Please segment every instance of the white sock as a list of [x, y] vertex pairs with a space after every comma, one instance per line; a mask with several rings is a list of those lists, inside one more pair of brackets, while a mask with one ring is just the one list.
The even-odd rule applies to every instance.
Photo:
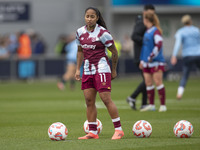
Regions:
[[[94, 134], [97, 135], [98, 131], [96, 130], [97, 131], [91, 130], [89, 130], [89, 132]], [[89, 124], [93, 124], [97, 125], [97, 122], [88, 122], [88, 126]]]
[[136, 100], [129, 96], [128, 99], [129, 101], [133, 102], [137, 101]]
[[151, 86], [147, 86], [146, 89], [147, 91], [150, 90], [154, 89], [156, 87], [153, 85]]
[[159, 90], [163, 88], [164, 88], [164, 84], [159, 85], [161, 86], [157, 86], [157, 90]]
[[98, 132], [96, 131], [91, 130], [91, 131], [88, 132], [95, 134], [96, 136]]
[[180, 86], [178, 88], [177, 95], [181, 95], [182, 96], [184, 92], [184, 87]]
[[[113, 119], [112, 120], [113, 123], [116, 122], [120, 121], [120, 117]], [[121, 126], [119, 127], [115, 127], [115, 130], [121, 130], [122, 132], [122, 127]]]

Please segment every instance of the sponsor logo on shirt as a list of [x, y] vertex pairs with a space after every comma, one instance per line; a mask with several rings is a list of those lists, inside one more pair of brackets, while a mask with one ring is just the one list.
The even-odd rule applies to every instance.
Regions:
[[97, 45], [89, 45], [85, 44], [80, 46], [83, 48], [89, 49], [93, 49], [94, 50], [96, 46]]

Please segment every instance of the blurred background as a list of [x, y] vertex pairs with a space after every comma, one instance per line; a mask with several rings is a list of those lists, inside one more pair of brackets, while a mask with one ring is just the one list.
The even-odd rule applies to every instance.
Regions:
[[[114, 37], [115, 41], [119, 43], [120, 55], [118, 70], [119, 76], [135, 75], [138, 71], [134, 66], [133, 60], [134, 56], [133, 51], [133, 43], [130, 37], [133, 31], [135, 20], [137, 15], [142, 14], [144, 4], [154, 4], [163, 30], [164, 46], [164, 54], [167, 61], [168, 62], [173, 50], [174, 44], [174, 34], [182, 25], [180, 20], [183, 15], [187, 14], [191, 15], [195, 26], [200, 27], [200, 21], [199, 17], [200, 13], [200, 0], [115, 0], [19, 0], [21, 1], [13, 0], [0, 0], [0, 47], [1, 51], [0, 55], [0, 80], [14, 80], [31, 78], [34, 79], [39, 79], [56, 78], [62, 75], [65, 71], [66, 53], [64, 48], [69, 42], [68, 36], [75, 33], [78, 28], [84, 25], [84, 11], [89, 6], [97, 7], [102, 13], [109, 30]], [[181, 58], [177, 64], [172, 70], [178, 74], [181, 72]], [[198, 76], [199, 72], [194, 69], [193, 74]], [[20, 49], [18, 45], [23, 45], [27, 51], [25, 52], [22, 47]], [[179, 56], [181, 57], [181, 53], [179, 51]]]

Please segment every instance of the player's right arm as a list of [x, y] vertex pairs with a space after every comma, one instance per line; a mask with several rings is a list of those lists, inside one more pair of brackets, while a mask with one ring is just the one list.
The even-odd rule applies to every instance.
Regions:
[[83, 62], [83, 50], [81, 46], [82, 45], [78, 45], [77, 59], [77, 64], [75, 76], [75, 79], [79, 81], [80, 79], [81, 81], [80, 73], [80, 69]]

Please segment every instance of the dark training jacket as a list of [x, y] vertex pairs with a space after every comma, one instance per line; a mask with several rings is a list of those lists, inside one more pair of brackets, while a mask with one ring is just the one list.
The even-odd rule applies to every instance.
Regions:
[[132, 41], [133, 39], [134, 49], [134, 62], [139, 64], [140, 60], [140, 55], [142, 47], [143, 39], [144, 34], [146, 30], [146, 27], [144, 26], [143, 19], [141, 15], [138, 15], [135, 22], [136, 22], [134, 28], [133, 32], [131, 36]]

